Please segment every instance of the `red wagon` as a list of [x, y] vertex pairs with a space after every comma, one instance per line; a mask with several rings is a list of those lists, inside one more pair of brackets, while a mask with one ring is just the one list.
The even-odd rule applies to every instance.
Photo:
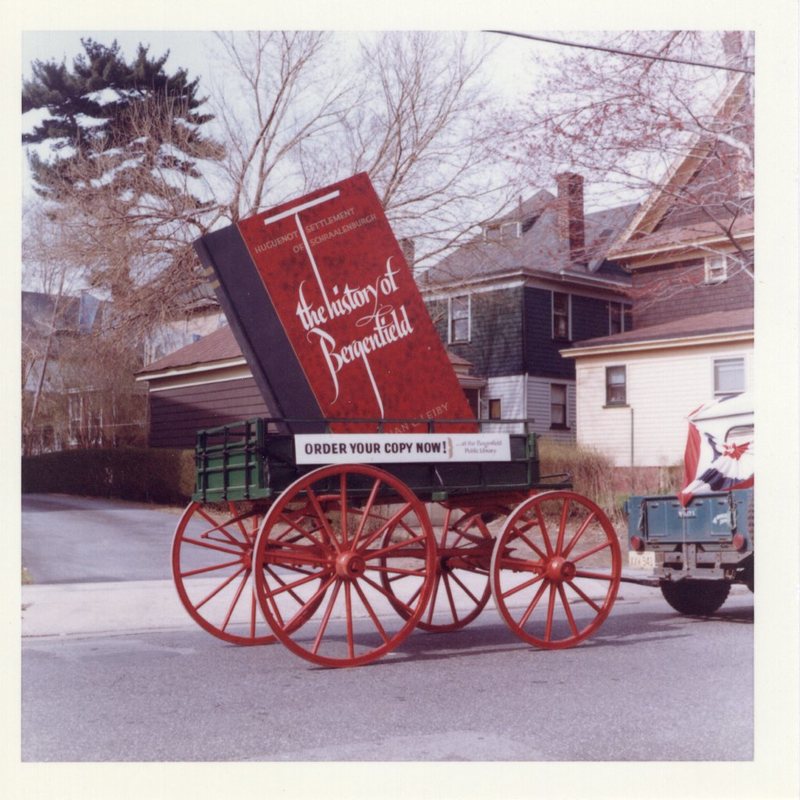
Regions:
[[304, 659], [331, 667], [365, 664], [393, 650], [417, 627], [430, 632], [457, 630], [476, 618], [492, 597], [500, 614], [515, 633], [529, 643], [550, 648], [574, 646], [596, 630], [610, 612], [620, 580], [620, 549], [614, 530], [600, 507], [561, 484], [541, 480], [535, 440], [524, 423], [505, 424], [475, 420], [412, 275], [367, 175], [362, 173], [205, 236], [195, 244], [267, 406], [277, 418], [253, 420], [198, 433], [195, 499], [179, 522], [173, 549], [173, 571], [180, 598], [192, 617], [211, 634], [237, 644], [261, 644], [279, 640]]
[[[316, 664], [339, 667], [366, 664], [394, 650], [415, 629], [436, 633], [458, 630], [475, 619], [491, 600], [508, 627], [524, 641], [542, 648], [573, 647], [596, 631], [609, 614], [617, 593], [621, 571], [620, 547], [613, 526], [597, 504], [571, 490], [568, 484], [541, 479], [534, 434], [497, 432], [497, 421], [483, 439], [501, 445], [503, 460], [459, 460], [459, 453], [445, 448], [457, 436], [438, 433], [439, 422], [427, 422], [428, 433], [406, 436], [380, 433], [387, 420], [375, 423], [376, 435], [321, 434], [319, 440], [339, 450], [370, 439], [373, 463], [298, 464], [298, 448], [309, 449], [307, 439], [275, 432], [277, 420], [259, 419], [199, 432], [196, 451], [197, 483], [194, 498], [178, 524], [172, 551], [173, 576], [182, 603], [198, 625], [222, 640], [244, 646], [280, 641], [296, 654]], [[376, 449], [389, 452], [411, 445], [403, 461], [388, 464]]]

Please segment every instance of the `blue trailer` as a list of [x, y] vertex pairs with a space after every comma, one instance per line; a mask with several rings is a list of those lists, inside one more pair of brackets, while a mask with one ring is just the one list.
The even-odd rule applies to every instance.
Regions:
[[674, 496], [631, 496], [626, 502], [630, 549], [636, 553], [653, 552], [655, 561], [654, 576], [667, 602], [681, 614], [710, 615], [723, 605], [733, 584], [740, 583], [754, 591], [754, 566], [753, 411], [749, 397], [742, 395], [701, 407], [689, 417], [690, 429], [686, 452], [686, 478], [684, 490]]

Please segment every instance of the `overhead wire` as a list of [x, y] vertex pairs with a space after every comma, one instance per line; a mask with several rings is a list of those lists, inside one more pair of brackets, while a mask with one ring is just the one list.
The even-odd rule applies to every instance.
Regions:
[[542, 36], [502, 30], [487, 30], [483, 32], [516, 37], [558, 45], [593, 50], [630, 57], [661, 61], [699, 67], [737, 72], [754, 75], [754, 70], [742, 67], [714, 64], [709, 63], [641, 53], [596, 45], [556, 39]]

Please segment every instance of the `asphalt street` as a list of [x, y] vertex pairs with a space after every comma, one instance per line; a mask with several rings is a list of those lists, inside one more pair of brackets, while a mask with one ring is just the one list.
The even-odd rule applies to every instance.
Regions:
[[706, 620], [683, 617], [671, 611], [655, 588], [623, 583], [612, 614], [597, 633], [578, 647], [559, 651], [536, 650], [515, 637], [490, 606], [467, 628], [448, 634], [414, 633], [384, 659], [356, 669], [324, 669], [300, 659], [281, 646], [233, 647], [198, 629], [181, 606], [169, 576], [169, 544], [179, 513], [115, 502], [34, 495], [23, 499], [23, 554], [36, 583], [22, 587], [22, 762], [157, 761], [386, 761], [747, 761], [753, 757], [753, 596], [738, 586], [719, 614]]

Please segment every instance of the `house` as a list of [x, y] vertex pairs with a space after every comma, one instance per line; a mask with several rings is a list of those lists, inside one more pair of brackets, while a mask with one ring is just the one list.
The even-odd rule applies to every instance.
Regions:
[[[245, 419], [271, 416], [250, 369], [230, 328], [224, 327], [148, 365], [137, 374], [137, 381], [149, 384], [150, 447], [194, 448], [197, 430], [219, 426]], [[480, 391], [485, 383], [470, 374], [470, 365], [463, 359], [451, 354], [450, 360], [462, 386], [467, 394]]]
[[471, 363], [475, 374], [485, 380], [485, 385], [472, 391], [470, 399], [482, 419], [525, 419], [536, 433], [564, 440], [574, 440], [576, 431], [575, 363], [560, 352], [571, 343], [631, 329], [630, 275], [608, 259], [608, 250], [629, 224], [636, 209], [635, 205], [585, 213], [583, 177], [572, 173], [556, 175], [557, 195], [542, 190], [524, 202], [512, 213], [485, 226], [481, 234], [420, 275], [417, 281], [432, 317], [449, 351]]
[[686, 435], [686, 416], [707, 400], [742, 393], [750, 387], [753, 363], [754, 331], [753, 306], [683, 317], [613, 336], [584, 341], [563, 353], [565, 357], [575, 361], [578, 389], [578, 443], [600, 450], [619, 468], [632, 468], [649, 473], [678, 464], [682, 460]]
[[132, 385], [131, 372], [140, 365], [138, 352], [130, 348], [121, 348], [106, 335], [110, 306], [86, 292], [73, 296], [24, 291], [21, 296], [23, 453], [34, 454], [74, 447], [92, 447], [141, 441], [146, 424], [144, 394]]
[[144, 341], [144, 364], [152, 363], [196, 341], [228, 324], [211, 287], [208, 283], [200, 283], [186, 290], [177, 300], [176, 309], [171, 318], [167, 319], [149, 333]]
[[[687, 415], [712, 398], [737, 394], [752, 388], [754, 336], [754, 248], [752, 164], [742, 159], [743, 149], [724, 136], [697, 137], [675, 161], [662, 182], [632, 218], [627, 228], [608, 254], [631, 275], [633, 331], [583, 341], [561, 352], [576, 367], [578, 442], [607, 452], [618, 467], [652, 470], [678, 463], [682, 459]], [[718, 124], [737, 129], [742, 142], [752, 141], [752, 109], [746, 76], [739, 75], [729, 82], [714, 114]]]

